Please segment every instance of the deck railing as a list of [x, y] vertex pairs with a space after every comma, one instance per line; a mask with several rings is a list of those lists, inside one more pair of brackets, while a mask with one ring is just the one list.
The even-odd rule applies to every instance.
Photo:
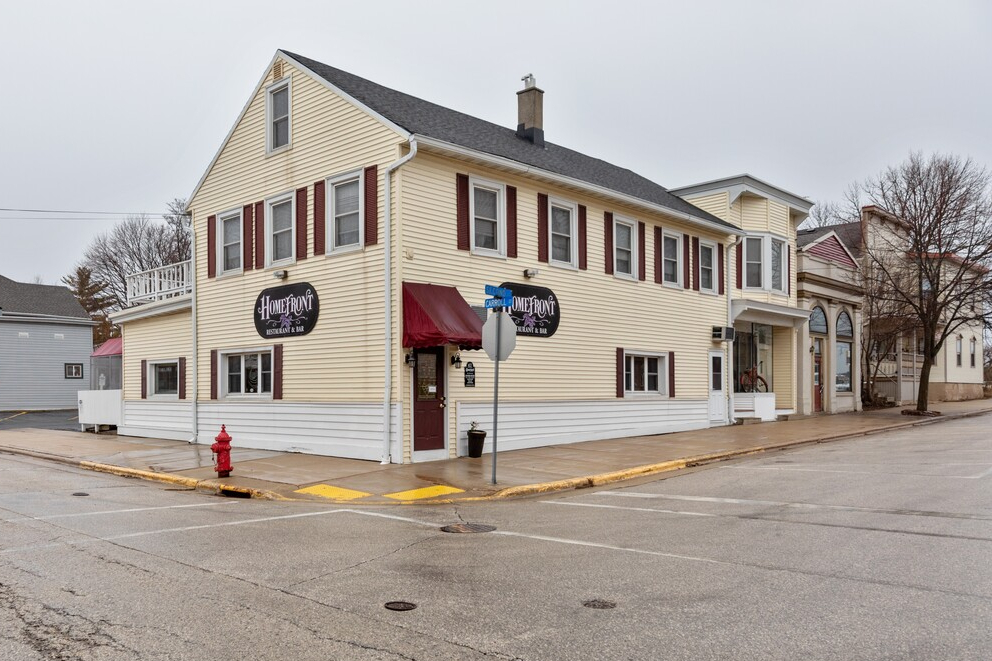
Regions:
[[184, 261], [129, 275], [127, 279], [128, 306], [171, 298], [191, 293], [192, 289], [192, 282], [191, 261]]

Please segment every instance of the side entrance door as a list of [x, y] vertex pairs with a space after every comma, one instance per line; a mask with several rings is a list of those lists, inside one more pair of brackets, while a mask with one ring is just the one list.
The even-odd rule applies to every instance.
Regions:
[[727, 400], [725, 392], [725, 357], [723, 351], [709, 351], [709, 422], [727, 422]]
[[413, 451], [418, 452], [433, 450], [441, 450], [445, 448], [445, 430], [447, 417], [445, 389], [444, 348], [439, 347], [427, 349], [417, 349], [415, 353], [416, 363], [414, 371]]
[[813, 401], [813, 412], [822, 412], [823, 408], [822, 399], [822, 339], [818, 338], [814, 338], [813, 368], [812, 375], [813, 381], [812, 385]]

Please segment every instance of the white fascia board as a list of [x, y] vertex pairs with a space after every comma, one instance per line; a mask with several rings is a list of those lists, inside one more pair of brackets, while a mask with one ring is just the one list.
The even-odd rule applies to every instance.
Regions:
[[179, 296], [151, 303], [143, 304], [132, 307], [112, 313], [109, 318], [112, 323], [118, 324], [161, 315], [169, 314], [191, 308], [192, 295]]
[[735, 321], [743, 317], [743, 320], [754, 320], [760, 323], [769, 323], [780, 326], [787, 326], [798, 328], [809, 319], [809, 311], [793, 307], [744, 299], [737, 299], [732, 301], [732, 317]]
[[774, 200], [801, 214], [807, 215], [814, 203], [810, 200], [745, 173], [740, 175], [718, 179], [668, 190], [669, 192], [683, 198], [700, 193], [728, 192], [730, 196], [728, 204], [732, 204], [744, 192]]
[[449, 155], [469, 159], [574, 188], [656, 213], [674, 217], [716, 233], [734, 236], [743, 236], [747, 233], [739, 228], [722, 226], [701, 218], [598, 185], [524, 164], [513, 160], [464, 147], [418, 134], [414, 134], [413, 138], [421, 145]]
[[66, 316], [0, 311], [0, 322], [26, 322], [88, 326], [95, 326], [99, 323], [89, 318], [74, 317]]

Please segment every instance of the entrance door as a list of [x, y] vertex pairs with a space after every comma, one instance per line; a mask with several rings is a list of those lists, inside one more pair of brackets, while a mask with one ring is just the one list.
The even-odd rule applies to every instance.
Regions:
[[444, 449], [445, 443], [446, 410], [444, 357], [444, 349], [439, 347], [428, 349], [418, 349], [415, 354], [416, 360], [414, 379], [413, 451], [417, 452]]
[[812, 383], [813, 407], [813, 412], [822, 412], [823, 408], [822, 401], [822, 338], [813, 338], [813, 344], [814, 348], [813, 359]]
[[709, 351], [709, 421], [714, 422], [725, 422], [727, 418], [727, 401], [724, 390], [725, 374], [725, 359], [723, 351]]

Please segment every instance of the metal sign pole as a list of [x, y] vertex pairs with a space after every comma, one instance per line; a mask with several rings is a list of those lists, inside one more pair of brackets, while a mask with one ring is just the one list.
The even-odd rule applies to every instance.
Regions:
[[[501, 340], [500, 324], [498, 322], [496, 337], [496, 353], [494, 383], [493, 420], [493, 436], [492, 459], [492, 485], [496, 484], [497, 447], [498, 429], [498, 394], [500, 357], [499, 353]], [[497, 317], [503, 314], [502, 308], [497, 309]], [[496, 320], [500, 322], [501, 318]]]

